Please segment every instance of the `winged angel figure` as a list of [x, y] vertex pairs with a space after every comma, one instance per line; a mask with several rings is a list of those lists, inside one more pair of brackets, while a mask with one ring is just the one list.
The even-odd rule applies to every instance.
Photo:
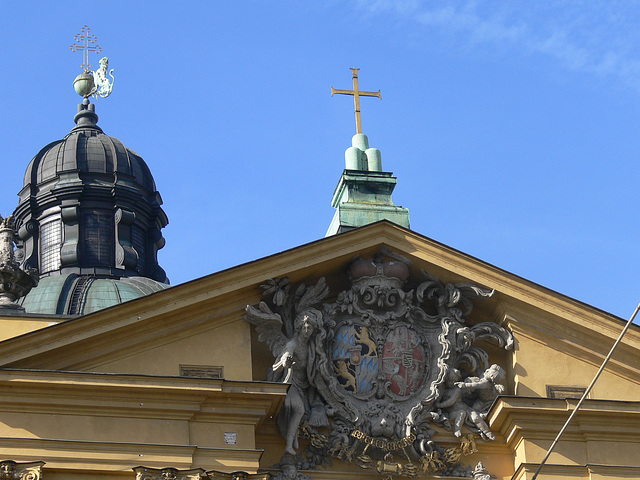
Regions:
[[327, 426], [328, 421], [324, 407], [324, 403], [312, 385], [315, 372], [316, 351], [314, 339], [323, 322], [322, 312], [316, 307], [328, 294], [328, 288], [323, 277], [315, 285], [309, 286], [301, 284], [291, 296], [288, 277], [276, 280], [269, 280], [262, 287], [265, 295], [272, 295], [273, 311], [263, 300], [257, 308], [247, 305], [245, 319], [256, 326], [259, 341], [265, 341], [276, 358], [266, 379], [291, 384], [282, 409], [277, 420], [280, 431], [286, 441], [286, 453], [295, 456], [298, 446], [298, 428], [303, 418], [308, 420], [311, 426]]

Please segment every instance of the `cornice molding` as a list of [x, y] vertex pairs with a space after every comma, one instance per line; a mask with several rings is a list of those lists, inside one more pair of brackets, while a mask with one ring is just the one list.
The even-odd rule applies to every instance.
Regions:
[[189, 420], [219, 423], [233, 423], [258, 426], [267, 418], [276, 414], [285, 398], [288, 385], [268, 382], [244, 382], [188, 377], [172, 377], [141, 375], [100, 374], [96, 373], [11, 370], [0, 370], [0, 390], [12, 393], [0, 396], [0, 408], [7, 412], [86, 415], [90, 416]]
[[187, 469], [191, 468], [195, 458], [203, 468], [219, 468], [229, 465], [243, 464], [254, 469], [258, 468], [260, 459], [264, 452], [260, 449], [221, 448], [203, 447], [195, 445], [179, 445], [121, 442], [69, 440], [29, 438], [10, 438], [0, 437], [0, 448], [5, 452], [5, 456], [20, 460], [39, 458], [46, 462], [46, 470], [60, 469], [67, 473], [71, 470], [97, 470], [105, 472], [116, 472], [127, 471], [132, 478], [131, 467], [144, 462], [147, 467], [164, 468], [169, 462], [174, 468]]
[[[487, 416], [492, 429], [500, 432], [508, 445], [514, 448], [517, 443], [525, 439], [553, 440], [577, 403], [578, 399], [559, 399], [528, 397], [502, 396], [498, 398]], [[640, 443], [637, 433], [640, 429], [640, 402], [605, 400], [586, 400], [562, 439], [569, 440], [573, 439], [582, 442], [596, 439], [601, 441], [608, 438], [620, 442]]]

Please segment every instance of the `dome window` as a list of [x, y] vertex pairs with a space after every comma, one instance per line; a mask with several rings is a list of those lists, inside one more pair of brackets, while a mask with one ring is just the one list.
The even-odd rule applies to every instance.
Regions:
[[84, 265], [99, 266], [111, 266], [114, 262], [114, 222], [113, 215], [106, 211], [94, 210], [83, 212], [83, 251]]
[[59, 219], [55, 219], [55, 220], [42, 224], [40, 228], [40, 249], [41, 253], [40, 260], [40, 265], [41, 273], [45, 273], [59, 269], [61, 265], [61, 258], [60, 254], [61, 242], [61, 224]]

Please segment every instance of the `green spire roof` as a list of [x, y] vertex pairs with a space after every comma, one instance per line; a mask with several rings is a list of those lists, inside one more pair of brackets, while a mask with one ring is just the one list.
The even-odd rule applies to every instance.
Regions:
[[361, 132], [352, 137], [352, 146], [345, 151], [346, 168], [343, 172], [333, 195], [332, 206], [337, 209], [326, 236], [333, 235], [385, 219], [409, 229], [409, 212], [407, 208], [394, 205], [391, 196], [398, 179], [390, 172], [382, 172], [381, 151], [375, 148], [369, 148], [368, 137]]

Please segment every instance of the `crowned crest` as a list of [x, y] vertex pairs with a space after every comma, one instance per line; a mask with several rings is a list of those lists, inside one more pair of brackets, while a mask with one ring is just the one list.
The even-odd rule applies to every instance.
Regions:
[[[475, 437], [488, 441], [496, 439], [483, 418], [495, 397], [504, 392], [505, 371], [498, 365], [489, 365], [487, 353], [477, 344], [478, 340], [488, 340], [507, 350], [513, 346], [512, 333], [492, 322], [467, 323], [474, 298], [491, 296], [493, 291], [467, 283], [444, 284], [426, 271], [421, 271], [422, 281], [414, 288], [407, 288], [410, 272], [406, 263], [379, 256], [373, 259], [356, 259], [349, 266], [350, 288], [337, 293], [333, 302], [325, 301], [330, 292], [322, 277], [313, 285], [291, 285], [287, 279], [271, 280], [262, 287], [267, 298], [257, 307], [247, 306], [245, 318], [256, 326], [260, 340], [269, 344], [276, 358], [268, 378], [293, 384], [278, 419], [288, 458], [299, 458], [299, 436], [309, 439], [306, 458], [322, 464], [329, 456], [389, 475], [390, 468], [395, 476], [460, 475], [460, 456], [475, 452]], [[460, 446], [445, 448], [437, 443], [437, 432], [450, 429], [460, 440]], [[309, 467], [308, 460], [299, 460], [299, 468]]]

